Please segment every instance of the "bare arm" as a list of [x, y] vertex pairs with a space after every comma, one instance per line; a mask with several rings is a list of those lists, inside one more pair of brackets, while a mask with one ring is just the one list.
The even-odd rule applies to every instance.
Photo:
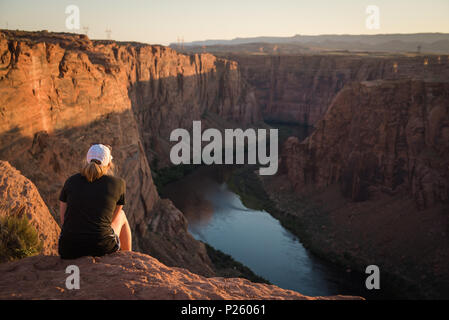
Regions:
[[114, 221], [120, 211], [122, 210], [123, 206], [124, 205], [117, 205], [115, 210], [113, 214], [112, 221]]
[[62, 226], [64, 222], [64, 218], [66, 211], [67, 207], [67, 203], [60, 201], [59, 200], [60, 204], [60, 208], [59, 212], [60, 216], [61, 226]]

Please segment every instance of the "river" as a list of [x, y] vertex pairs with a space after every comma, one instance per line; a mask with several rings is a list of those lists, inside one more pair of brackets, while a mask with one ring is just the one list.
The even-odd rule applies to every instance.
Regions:
[[205, 242], [227, 254], [247, 266], [258, 275], [283, 288], [294, 290], [306, 295], [315, 296], [343, 294], [364, 295], [364, 281], [361, 275], [350, 274], [312, 255], [301, 243], [300, 239], [287, 230], [283, 228], [281, 224], [267, 212], [249, 209], [244, 206], [238, 195], [230, 190], [225, 182], [226, 169], [216, 167], [202, 167], [178, 181], [164, 187], [163, 196], [171, 199], [187, 218], [190, 232], [196, 239]]

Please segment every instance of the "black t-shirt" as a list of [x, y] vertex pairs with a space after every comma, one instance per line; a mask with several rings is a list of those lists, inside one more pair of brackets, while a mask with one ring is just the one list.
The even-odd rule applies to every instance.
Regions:
[[113, 215], [117, 205], [125, 205], [125, 181], [117, 177], [106, 175], [92, 182], [88, 182], [86, 178], [78, 173], [67, 179], [60, 194], [59, 200], [67, 203], [67, 207], [59, 241], [59, 253], [62, 258], [75, 258], [88, 255], [99, 256], [116, 251], [118, 248], [114, 232], [111, 226]]

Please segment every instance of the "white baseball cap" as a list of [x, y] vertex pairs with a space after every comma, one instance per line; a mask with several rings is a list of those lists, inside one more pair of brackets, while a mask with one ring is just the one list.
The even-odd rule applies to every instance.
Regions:
[[102, 166], [106, 166], [111, 162], [113, 158], [112, 157], [110, 148], [102, 144], [93, 144], [88, 151], [86, 159], [87, 159], [87, 163], [91, 163], [91, 160], [96, 160], [100, 161]]

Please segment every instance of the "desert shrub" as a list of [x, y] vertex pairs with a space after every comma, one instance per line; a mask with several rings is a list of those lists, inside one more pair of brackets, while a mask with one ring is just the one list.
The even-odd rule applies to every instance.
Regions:
[[[34, 226], [30, 224], [29, 220], [25, 214], [20, 215], [16, 213], [14, 214], [5, 214], [3, 211], [0, 215], [0, 262], [4, 262], [11, 261], [39, 254], [42, 250], [43, 245]], [[4, 211], [9, 209], [0, 209]]]

